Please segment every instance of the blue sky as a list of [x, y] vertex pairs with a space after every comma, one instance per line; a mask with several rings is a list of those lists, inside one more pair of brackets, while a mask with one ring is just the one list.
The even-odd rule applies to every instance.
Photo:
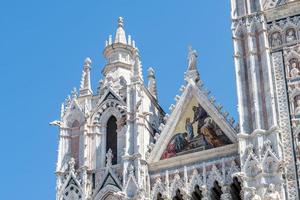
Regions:
[[114, 34], [116, 29], [118, 16], [123, 16], [124, 20], [126, 33], [132, 35], [140, 51], [145, 75], [147, 66], [152, 66], [156, 72], [158, 88], [158, 98], [163, 108], [168, 112], [169, 105], [174, 102], [174, 96], [179, 93], [180, 85], [184, 83], [183, 78], [187, 63], [187, 48], [190, 44], [198, 51], [200, 75], [206, 86], [229, 113], [236, 118], [236, 95], [230, 23], [230, 1], [168, 0], [158, 0], [144, 1], [138, 0], [98, 1], [77, 1], [73, 0], [55, 1], [35, 1], [31, 0], [21, 1], [10, 0], [5, 2], [1, 0], [0, 5], [0, 62], [1, 76], [0, 80], [1, 96], [1, 143], [0, 147], [1, 157], [0, 171], [2, 172], [0, 185], [1, 191], [1, 199], [51, 200], [55, 199], [55, 165], [57, 153], [58, 133], [57, 129], [48, 125], [51, 121], [59, 118], [60, 105], [74, 87], [79, 87], [83, 61], [88, 56], [93, 60], [92, 71], [93, 87], [96, 91], [97, 82], [101, 77], [101, 70], [105, 63], [102, 54], [104, 43], [109, 34]]

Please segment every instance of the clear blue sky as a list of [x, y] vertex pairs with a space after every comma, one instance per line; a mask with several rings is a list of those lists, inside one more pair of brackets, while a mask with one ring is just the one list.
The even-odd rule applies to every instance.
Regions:
[[10, 200], [24, 199], [29, 200], [55, 200], [55, 166], [57, 154], [58, 130], [48, 125], [49, 122], [59, 118], [60, 106], [73, 87], [79, 87], [83, 61], [88, 55], [93, 61], [92, 71], [93, 87], [95, 90], [97, 83], [101, 76], [101, 70], [105, 62], [102, 55], [104, 43], [109, 34], [114, 34], [116, 29], [118, 16], [124, 16], [126, 34], [131, 34], [140, 50], [145, 74], [147, 66], [153, 66], [156, 72], [160, 104], [168, 112], [169, 107], [183, 82], [183, 74], [186, 69], [187, 47], [190, 43], [198, 51], [199, 57], [199, 70], [206, 87], [210, 89], [218, 101], [222, 103], [227, 111], [236, 117], [236, 95], [230, 23], [230, 1], [174, 0], [153, 0], [149, 1], [133, 0], [104, 1], [95, 0], [77, 1], [73, 0], [47, 1], [34, 0], [19, 1], [11, 0], [5, 2], [1, 0], [0, 5], [0, 62], [1, 76], [0, 80], [1, 96], [1, 143], [0, 147], [1, 157], [0, 169], [1, 173], [0, 192], [1, 199]]

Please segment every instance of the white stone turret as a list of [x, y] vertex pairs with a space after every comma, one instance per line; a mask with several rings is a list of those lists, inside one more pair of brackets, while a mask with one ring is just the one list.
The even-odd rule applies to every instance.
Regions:
[[91, 59], [87, 57], [84, 62], [84, 68], [82, 74], [81, 82], [80, 87], [80, 96], [84, 96], [91, 95], [93, 93], [91, 87], [90, 73], [91, 67]]
[[124, 83], [129, 84], [135, 74], [133, 73], [138, 73], [142, 81], [141, 73], [142, 75], [141, 68], [141, 63], [139, 57], [138, 50], [135, 46], [135, 42], [134, 42], [129, 34], [128, 38], [128, 42], [127, 44], [126, 35], [124, 29], [123, 18], [119, 16], [118, 23], [118, 27], [115, 34], [114, 43], [111, 35], [106, 45], [103, 54], [107, 61], [107, 62], [102, 72], [105, 78], [103, 82], [103, 86], [106, 87], [108, 86], [113, 88], [116, 91], [120, 90]]

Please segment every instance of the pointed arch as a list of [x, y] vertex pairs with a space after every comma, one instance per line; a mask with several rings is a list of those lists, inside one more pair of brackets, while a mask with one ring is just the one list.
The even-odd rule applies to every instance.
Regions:
[[192, 200], [201, 200], [203, 197], [202, 190], [201, 192], [200, 187], [197, 183], [197, 185], [195, 185], [194, 190], [192, 193]]
[[221, 200], [221, 198], [222, 192], [221, 187], [218, 181], [215, 181], [212, 188], [211, 189], [211, 200]]
[[237, 177], [233, 177], [233, 180], [231, 185], [230, 186], [230, 191], [232, 199], [233, 200], [242, 200], [241, 195], [241, 184]]
[[79, 165], [79, 151], [80, 141], [80, 137], [78, 133], [80, 129], [80, 122], [78, 120], [74, 120], [71, 127], [72, 129], [72, 133], [70, 141], [71, 153], [70, 151], [71, 157], [75, 159], [75, 168], [77, 169]]
[[107, 153], [109, 149], [111, 149], [113, 154], [112, 162], [113, 166], [115, 164], [117, 164], [117, 154], [118, 150], [117, 133], [117, 121], [116, 117], [112, 115], [108, 120], [107, 123], [106, 140], [106, 151]]

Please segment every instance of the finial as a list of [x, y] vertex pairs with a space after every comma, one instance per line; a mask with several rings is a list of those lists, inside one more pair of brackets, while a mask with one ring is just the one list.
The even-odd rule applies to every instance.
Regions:
[[90, 66], [92, 62], [90, 58], [88, 57], [87, 57], [84, 62], [85, 67], [86, 66]]
[[147, 71], [148, 71], [148, 76], [154, 76], [154, 69], [151, 67], [149, 67]]
[[118, 20], [118, 27], [123, 27], [123, 21], [124, 23], [123, 18], [124, 17], [119, 17]]
[[75, 86], [71, 92], [73, 100], [74, 99], [76, 99], [78, 95], [76, 87]]

